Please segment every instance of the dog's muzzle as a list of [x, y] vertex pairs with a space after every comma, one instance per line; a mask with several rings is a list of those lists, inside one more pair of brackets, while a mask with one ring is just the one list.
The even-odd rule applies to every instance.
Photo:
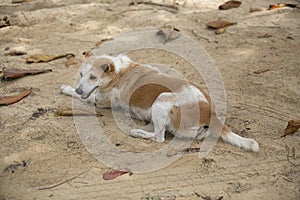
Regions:
[[83, 99], [87, 99], [98, 87], [99, 86], [95, 86], [87, 95], [83, 95], [82, 96], [83, 92], [81, 89], [77, 88], [75, 91], [79, 94], [76, 90], [79, 89], [79, 92], [81, 92], [81, 98]]

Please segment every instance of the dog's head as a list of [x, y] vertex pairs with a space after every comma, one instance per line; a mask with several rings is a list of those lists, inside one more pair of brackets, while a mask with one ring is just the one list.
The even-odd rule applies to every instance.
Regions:
[[87, 58], [83, 64], [80, 73], [81, 78], [77, 86], [75, 91], [84, 99], [88, 98], [97, 88], [102, 89], [102, 90], [110, 86], [108, 85], [113, 81], [117, 74], [120, 70], [128, 65], [131, 61], [127, 56], [121, 55], [117, 57], [113, 57], [106, 55], [100, 56], [92, 56]]

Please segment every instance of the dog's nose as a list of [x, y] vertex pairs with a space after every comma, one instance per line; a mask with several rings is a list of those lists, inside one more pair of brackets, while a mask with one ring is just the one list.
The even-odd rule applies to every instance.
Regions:
[[75, 92], [80, 95], [84, 94], [83, 93], [82, 89], [78, 87], [79, 88], [76, 88]]

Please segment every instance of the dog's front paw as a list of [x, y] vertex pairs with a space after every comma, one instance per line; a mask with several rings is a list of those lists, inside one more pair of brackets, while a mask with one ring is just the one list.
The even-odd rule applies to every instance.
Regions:
[[74, 90], [71, 86], [67, 85], [61, 85], [60, 90], [62, 91], [60, 92], [66, 95], [72, 96], [74, 94]]

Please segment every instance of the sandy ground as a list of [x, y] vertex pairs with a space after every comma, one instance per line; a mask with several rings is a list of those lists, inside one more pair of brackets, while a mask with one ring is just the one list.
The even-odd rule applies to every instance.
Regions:
[[[1, 67], [26, 69], [33, 68], [43, 69], [50, 68], [53, 72], [11, 81], [1, 81], [0, 96], [15, 94], [26, 88], [32, 88], [33, 94], [13, 105], [0, 107], [0, 199], [66, 199], [199, 199], [300, 199], [300, 131], [286, 137], [281, 137], [288, 121], [300, 114], [300, 58], [300, 10], [287, 8], [278, 10], [249, 13], [249, 7], [266, 7], [278, 1], [243, 1], [240, 8], [220, 12], [217, 8], [222, 1], [189, 1], [185, 7], [179, 7], [179, 11], [151, 5], [143, 5], [127, 6], [131, 1], [87, 0], [51, 0], [12, 5], [10, 0], [2, 0], [0, 6], [0, 18], [7, 15], [12, 25], [0, 29], [0, 59]], [[183, 33], [192, 37], [204, 47], [216, 63], [223, 78], [227, 96], [227, 116], [226, 123], [236, 132], [245, 137], [255, 138], [260, 143], [260, 153], [247, 152], [220, 141], [206, 159], [199, 159], [197, 154], [185, 155], [167, 167], [153, 172], [122, 176], [110, 181], [103, 180], [102, 175], [108, 168], [89, 154], [78, 137], [72, 117], [55, 117], [53, 111], [60, 107], [71, 107], [72, 99], [60, 93], [60, 85], [65, 84], [73, 85], [79, 71], [80, 63], [84, 58], [81, 52], [92, 49], [100, 39], [111, 36], [125, 30], [146, 27], [159, 27], [165, 24], [172, 24]], [[99, 119], [112, 142], [122, 148], [132, 150], [143, 150], [158, 148], [162, 145], [146, 140], [132, 138], [121, 132], [115, 125], [110, 110], [101, 110], [103, 116]], [[46, 63], [26, 64], [24, 59], [35, 53], [59, 54], [74, 53], [79, 64], [65, 67], [65, 58]], [[148, 54], [143, 53], [139, 62], [147, 62], [158, 57], [164, 59], [170, 66], [174, 66], [190, 80], [203, 84], [190, 67], [181, 65], [171, 56], [161, 56], [159, 52]], [[229, 27], [224, 34], [218, 35], [206, 28], [205, 23], [219, 18], [237, 22], [237, 25]], [[27, 51], [27, 55], [19, 56], [4, 56], [4, 53], [11, 50]], [[48, 109], [48, 112], [34, 120], [30, 118], [40, 108]], [[201, 142], [194, 142], [193, 147], [200, 146]], [[173, 3], [167, 0], [155, 2], [166, 3]], [[289, 3], [299, 3], [299, 1], [289, 1]], [[49, 186], [54, 188], [41, 189]]]

